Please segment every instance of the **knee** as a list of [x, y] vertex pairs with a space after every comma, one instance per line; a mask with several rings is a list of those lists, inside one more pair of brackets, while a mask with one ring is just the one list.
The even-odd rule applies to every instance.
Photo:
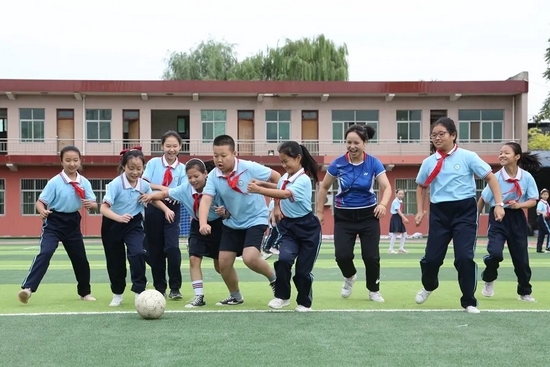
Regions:
[[215, 271], [219, 274], [221, 274], [219, 263], [216, 259], [214, 262], [214, 267]]
[[190, 259], [190, 268], [200, 268], [202, 260], [202, 258], [194, 256], [190, 256], [189, 261]]
[[242, 255], [243, 263], [248, 267], [254, 267], [260, 260], [259, 254], [258, 256], [255, 256], [251, 254], [244, 254]]

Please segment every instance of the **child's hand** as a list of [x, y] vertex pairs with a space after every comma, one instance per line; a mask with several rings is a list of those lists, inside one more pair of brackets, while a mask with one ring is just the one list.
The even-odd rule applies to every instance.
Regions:
[[172, 210], [168, 209], [165, 212], [165, 219], [170, 223], [172, 223], [173, 222], [175, 218], [175, 214]]
[[134, 218], [129, 214], [125, 214], [121, 216], [119, 216], [118, 221], [118, 222], [123, 223], [130, 223], [128, 222]]
[[48, 209], [44, 208], [44, 209], [39, 211], [39, 214], [42, 219], [46, 219], [51, 212], [52, 214], [52, 211]]
[[153, 201], [152, 194], [141, 194], [138, 199], [138, 202], [146, 206], [152, 201]]
[[259, 184], [255, 182], [251, 182], [248, 184], [247, 191], [250, 193], [259, 193], [261, 189], [262, 188], [258, 185]]
[[406, 218], [404, 218], [403, 221], [406, 225], [407, 224], [409, 223], [409, 220]]

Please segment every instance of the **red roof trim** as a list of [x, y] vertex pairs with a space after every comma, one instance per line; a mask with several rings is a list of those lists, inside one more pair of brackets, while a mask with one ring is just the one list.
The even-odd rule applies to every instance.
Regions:
[[0, 79], [0, 92], [27, 93], [39, 92], [62, 93], [119, 93], [123, 94], [142, 93], [172, 93], [261, 94], [330, 94], [334, 95], [343, 94], [448, 94], [454, 93], [471, 94], [519, 94], [528, 92], [528, 82], [523, 80], [487, 81], [480, 81], [388, 82], [304, 82], [282, 81], [94, 81], [72, 80], [30, 80]]

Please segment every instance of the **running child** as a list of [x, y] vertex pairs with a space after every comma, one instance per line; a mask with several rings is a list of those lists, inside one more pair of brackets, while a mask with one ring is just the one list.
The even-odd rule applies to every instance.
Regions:
[[392, 203], [390, 210], [391, 215], [389, 232], [390, 234], [390, 241], [389, 254], [398, 254], [394, 249], [394, 244], [398, 234], [401, 234], [399, 253], [403, 254], [409, 252], [404, 249], [405, 241], [407, 237], [405, 225], [409, 223], [409, 221], [405, 216], [403, 212], [404, 206], [403, 201], [405, 193], [402, 189], [396, 190], [396, 197]]

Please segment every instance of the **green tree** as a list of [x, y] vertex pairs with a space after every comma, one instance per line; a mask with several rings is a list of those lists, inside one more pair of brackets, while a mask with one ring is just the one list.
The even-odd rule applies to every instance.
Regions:
[[239, 62], [236, 56], [235, 45], [224, 42], [218, 42], [211, 40], [201, 43], [198, 47], [187, 52], [172, 53], [167, 63], [163, 78], [171, 80], [264, 80], [287, 81], [344, 81], [349, 79], [348, 64], [348, 50], [345, 44], [338, 46], [322, 34], [311, 39], [305, 38], [295, 41], [287, 39], [284, 45], [273, 48], [269, 48], [264, 52], [260, 52]]
[[528, 130], [529, 139], [528, 142], [528, 150], [550, 150], [550, 136], [549, 132], [543, 133], [541, 129], [537, 128], [532, 128]]
[[[544, 119], [550, 119], [550, 93], [549, 93], [539, 113], [540, 117]], [[543, 73], [543, 77], [548, 81], [550, 81], [550, 39], [547, 41], [549, 42], [549, 46], [546, 50], [544, 59], [547, 65], [547, 70]]]
[[163, 75], [163, 79], [168, 80], [229, 80], [233, 79], [233, 72], [238, 62], [235, 50], [235, 45], [224, 42], [220, 42], [210, 39], [208, 41], [200, 43], [197, 47], [186, 52], [173, 52], [167, 60], [167, 66]]

